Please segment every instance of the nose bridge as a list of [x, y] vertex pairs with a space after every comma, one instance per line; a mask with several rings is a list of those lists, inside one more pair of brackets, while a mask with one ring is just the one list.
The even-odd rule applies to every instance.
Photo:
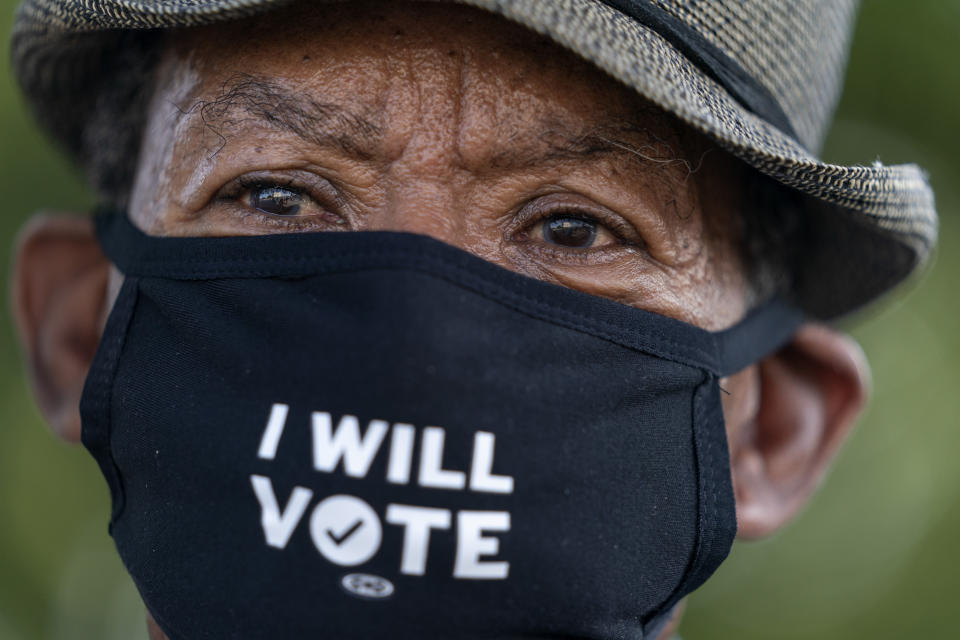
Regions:
[[371, 230], [398, 231], [426, 235], [452, 245], [464, 248], [464, 215], [455, 189], [448, 181], [434, 180], [417, 180], [408, 178], [397, 182], [391, 190], [384, 206], [369, 216], [367, 228]]
[[464, 57], [455, 46], [411, 50], [405, 66], [398, 68], [387, 99], [387, 112], [402, 134], [395, 136], [390, 167], [385, 175], [386, 195], [382, 205], [368, 217], [366, 227], [371, 230], [401, 231], [426, 235], [469, 251], [469, 242], [465, 237], [468, 225], [465, 199], [472, 179], [463, 161], [463, 139], [476, 140], [475, 123], [465, 123], [462, 113], [466, 86]]

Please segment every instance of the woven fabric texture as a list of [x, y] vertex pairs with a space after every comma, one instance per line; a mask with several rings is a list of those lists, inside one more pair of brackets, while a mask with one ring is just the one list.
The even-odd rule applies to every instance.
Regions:
[[[751, 112], [657, 33], [598, 0], [456, 0], [498, 14], [533, 29], [578, 54], [684, 122], [703, 133], [759, 171], [804, 194], [808, 215], [821, 230], [797, 284], [796, 298], [810, 313], [828, 319], [861, 307], [906, 278], [927, 260], [938, 234], [933, 195], [923, 171], [915, 165], [836, 166], [821, 162], [817, 156], [840, 93], [856, 0], [797, 0], [785, 3], [765, 0], [652, 0], [652, 4], [678, 19], [727, 55], [775, 98], [797, 133], [795, 139]], [[12, 40], [13, 65], [24, 92], [40, 121], [75, 157], [81, 157], [82, 123], [96, 104], [96, 90], [112, 52], [123, 45], [124, 31], [184, 27], [240, 18], [290, 3], [284, 0], [25, 0], [19, 11]]]
[[[714, 2], [707, 0], [657, 0], [658, 5], [691, 26], [737, 61], [775, 96], [787, 111], [803, 145], [815, 153], [820, 149], [830, 117], [842, 87], [843, 71], [849, 44], [850, 29], [855, 13], [856, 1], [792, 0], [788, 2], [771, 2], [767, 0], [738, 0], [731, 2]], [[762, 16], [763, 29], [755, 28], [756, 16]]]

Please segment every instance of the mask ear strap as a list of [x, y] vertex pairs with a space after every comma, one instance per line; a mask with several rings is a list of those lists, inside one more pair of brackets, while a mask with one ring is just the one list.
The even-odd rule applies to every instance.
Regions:
[[786, 344], [801, 325], [809, 319], [805, 312], [781, 298], [776, 297], [758, 307], [737, 324], [725, 330], [713, 334], [716, 346], [718, 372], [721, 377], [733, 374], [760, 360]]
[[124, 211], [102, 209], [95, 212], [94, 224], [97, 237], [103, 251], [124, 275], [141, 275], [138, 268], [144, 263], [157, 258], [158, 238], [149, 236], [134, 225]]

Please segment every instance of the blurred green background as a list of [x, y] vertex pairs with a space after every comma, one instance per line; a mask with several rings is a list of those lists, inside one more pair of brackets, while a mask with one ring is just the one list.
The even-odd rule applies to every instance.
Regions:
[[[960, 116], [960, 0], [865, 0], [858, 25], [845, 92], [824, 156], [829, 161], [848, 164], [918, 162], [930, 171], [942, 220], [941, 248], [925, 280], [892, 298], [852, 328], [874, 365], [875, 392], [871, 407], [813, 503], [796, 523], [770, 541], [736, 544], [731, 558], [691, 600], [682, 632], [687, 639], [835, 638], [840, 639], [947, 638], [960, 637], [960, 463], [960, 331], [960, 254]], [[60, 443], [47, 431], [29, 397], [4, 295], [0, 317], [0, 639], [145, 639], [142, 605], [118, 561], [106, 531], [109, 495], [94, 463], [83, 450]], [[11, 243], [19, 225], [37, 208], [83, 210], [93, 204], [80, 179], [36, 129], [21, 102], [6, 63], [0, 69], [0, 195], [5, 209], [0, 219], [0, 265], [9, 265]], [[15, 0], [0, 0], [0, 33], [9, 34]]]

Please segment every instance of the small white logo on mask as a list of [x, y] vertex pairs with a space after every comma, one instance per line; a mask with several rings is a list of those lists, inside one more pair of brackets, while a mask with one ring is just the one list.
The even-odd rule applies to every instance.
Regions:
[[343, 576], [341, 583], [342, 588], [350, 594], [364, 598], [373, 599], [383, 599], [388, 597], [394, 593], [394, 585], [387, 579], [379, 576], [361, 573], [352, 573]]

